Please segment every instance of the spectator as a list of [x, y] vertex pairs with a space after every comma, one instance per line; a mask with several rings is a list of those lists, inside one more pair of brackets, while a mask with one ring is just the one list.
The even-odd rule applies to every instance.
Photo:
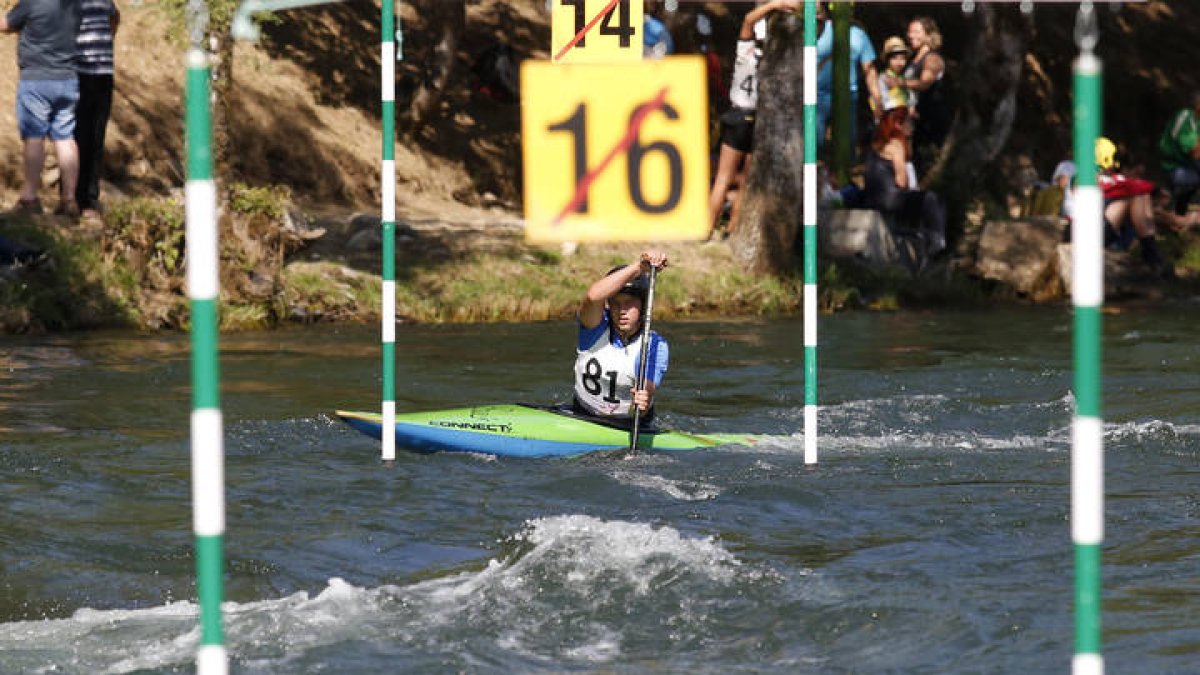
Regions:
[[1136, 238], [1143, 260], [1155, 274], [1165, 278], [1174, 278], [1174, 267], [1163, 258], [1156, 242], [1155, 218], [1153, 201], [1154, 185], [1146, 180], [1128, 177], [1118, 171], [1117, 147], [1111, 140], [1101, 137], [1096, 140], [1095, 157], [1098, 170], [1097, 180], [1103, 194], [1105, 230], [1105, 247], [1114, 250], [1127, 250]]
[[[797, 11], [800, 7], [800, 0], [773, 0], [750, 10], [744, 18], [739, 32], [730, 94], [731, 108], [721, 117], [721, 143], [716, 174], [710, 195], [709, 214], [710, 229], [714, 234], [728, 194], [744, 173], [753, 149], [753, 136], [757, 98], [757, 68], [762, 52], [762, 42], [765, 38], [765, 16], [776, 10]], [[729, 235], [736, 220], [741, 194], [739, 189], [732, 200]]]
[[102, 167], [106, 127], [110, 116], [114, 81], [113, 70], [114, 64], [113, 43], [120, 19], [120, 13], [112, 0], [80, 0], [80, 26], [77, 39], [78, 57], [79, 99], [76, 116], [75, 139], [78, 147], [80, 172], [76, 193], [76, 202], [84, 216], [95, 217], [99, 212], [99, 180]]
[[942, 37], [935, 21], [928, 17], [918, 17], [910, 22], [907, 33], [912, 58], [902, 78], [889, 78], [888, 86], [901, 85], [916, 93], [915, 124], [913, 135], [914, 163], [919, 175], [923, 177], [934, 162], [948, 133], [952, 118], [943, 80], [945, 73], [945, 62], [939, 51], [942, 44]]
[[45, 138], [49, 136], [54, 145], [60, 171], [60, 203], [55, 213], [78, 217], [79, 212], [75, 197], [79, 168], [77, 147], [74, 138], [76, 102], [80, 93], [76, 69], [76, 38], [80, 21], [77, 0], [18, 0], [12, 10], [0, 20], [0, 32], [20, 32], [18, 43], [17, 125], [23, 144], [23, 169], [24, 181], [17, 207], [18, 211], [35, 214], [43, 211], [38, 195], [41, 187], [41, 173], [45, 158]]
[[645, 0], [644, 5], [643, 38], [643, 58], [658, 59], [675, 52], [674, 42], [666, 23], [662, 20], [663, 8], [661, 0]]
[[709, 16], [703, 12], [699, 12], [696, 17], [696, 25], [698, 49], [703, 55], [706, 63], [706, 73], [711, 101], [718, 112], [724, 111], [729, 105], [728, 90], [725, 84], [720, 59], [712, 43], [712, 22]]
[[1074, 192], [1073, 185], [1076, 173], [1076, 168], [1072, 159], [1068, 158], [1058, 163], [1053, 172], [1051, 181], [1053, 187], [1061, 191], [1062, 199], [1060, 214], [1069, 220], [1074, 217]]
[[1187, 213], [1191, 199], [1200, 187], [1200, 91], [1193, 94], [1191, 107], [1182, 109], [1175, 114], [1160, 138], [1159, 145], [1163, 168], [1167, 172], [1173, 193], [1175, 215], [1182, 216]]
[[945, 209], [937, 195], [933, 192], [914, 189], [908, 166], [912, 129], [910, 114], [908, 108], [900, 107], [891, 110], [884, 114], [876, 130], [865, 168], [865, 200], [867, 207], [881, 211], [893, 232], [902, 235], [910, 233], [916, 234], [920, 264], [946, 250], [945, 229]]
[[912, 112], [916, 102], [915, 94], [903, 84], [903, 74], [908, 64], [908, 59], [911, 53], [903, 38], [893, 36], [886, 39], [883, 46], [883, 71], [879, 76], [878, 88], [881, 98], [881, 109], [876, 109], [876, 120], [883, 113], [898, 107], [907, 107]]
[[[869, 37], [863, 28], [856, 24], [850, 27], [849, 45], [851, 65], [850, 76], [851, 115], [850, 122], [851, 146], [856, 147], [858, 142], [857, 129], [859, 69], [869, 90], [871, 108], [878, 111], [881, 99], [875, 62], [876, 54]], [[817, 105], [817, 140], [819, 153], [823, 146], [833, 102], [833, 68], [832, 59], [834, 47], [833, 28], [825, 2], [818, 2], [817, 13], [819, 36], [817, 42], [818, 76], [817, 81], [818, 98]]]

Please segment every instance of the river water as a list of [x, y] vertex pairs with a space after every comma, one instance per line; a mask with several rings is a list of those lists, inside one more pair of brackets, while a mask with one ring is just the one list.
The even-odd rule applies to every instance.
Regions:
[[[659, 407], [663, 424], [687, 430], [754, 432], [768, 437], [757, 447], [640, 455], [636, 459], [497, 460], [471, 455], [401, 453], [393, 467], [380, 463], [378, 443], [335, 421], [333, 409], [376, 409], [380, 383], [375, 327], [318, 327], [222, 337], [222, 374], [227, 453], [226, 634], [234, 673], [557, 672], [1066, 673], [1073, 650], [1073, 562], [1069, 528], [1070, 312], [1066, 308], [845, 314], [821, 319], [821, 463], [806, 468], [802, 458], [803, 367], [801, 325], [798, 321], [658, 322], [672, 346], [672, 366]], [[187, 337], [100, 333], [0, 340], [0, 673], [190, 673], [197, 639], [187, 428], [190, 403]], [[1105, 317], [1105, 436], [1107, 455], [1107, 527], [1104, 551], [1104, 653], [1111, 673], [1182, 673], [1200, 670], [1200, 362], [1195, 304], [1129, 309]], [[400, 410], [418, 410], [477, 403], [564, 400], [573, 354], [573, 327], [563, 322], [536, 325], [400, 327], [398, 340]]]

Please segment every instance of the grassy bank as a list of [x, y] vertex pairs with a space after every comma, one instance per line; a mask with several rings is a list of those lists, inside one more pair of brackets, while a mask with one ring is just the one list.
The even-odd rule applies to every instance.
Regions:
[[[184, 222], [181, 203], [169, 198], [141, 198], [115, 203], [103, 223], [76, 224], [50, 216], [5, 216], [0, 222], [0, 233], [27, 246], [46, 250], [49, 261], [34, 267], [11, 266], [0, 281], [0, 332], [17, 333], [118, 327], [146, 330], [185, 330], [188, 321], [185, 276]], [[644, 246], [583, 244], [568, 256], [558, 247], [530, 246], [512, 232], [495, 234], [489, 245], [455, 249], [441, 245], [458, 236], [453, 228], [423, 232], [398, 247], [397, 313], [401, 320], [419, 322], [499, 322], [570, 318], [588, 284], [612, 266], [635, 260]], [[288, 322], [378, 321], [381, 292], [377, 250], [358, 252], [325, 244], [317, 261], [281, 221], [287, 195], [256, 192], [231, 200], [221, 222], [222, 275], [221, 312], [223, 330], [264, 328]], [[738, 269], [726, 243], [672, 243], [658, 246], [668, 251], [672, 263], [659, 281], [655, 308], [659, 317], [774, 316], [797, 313], [803, 300], [800, 277], [755, 278]], [[821, 305], [828, 310], [864, 304], [863, 297], [836, 267], [825, 266]], [[898, 306], [898, 296], [884, 296], [878, 306]]]
[[[0, 216], [0, 235], [49, 253], [45, 262], [35, 266], [14, 265], [0, 270], [0, 332], [17, 333], [104, 328], [175, 330], [188, 328], [183, 206], [177, 198], [155, 197], [114, 202], [103, 223], [75, 223], [51, 216]], [[296, 226], [299, 215], [286, 190], [234, 186], [221, 218], [221, 322], [224, 330], [259, 329], [287, 323], [379, 321], [381, 296], [378, 243], [362, 246], [351, 234], [377, 234], [377, 224], [315, 236]], [[460, 227], [442, 222], [435, 226], [420, 226], [401, 237], [397, 255], [397, 314], [402, 321], [429, 323], [533, 321], [571, 318], [587, 285], [611, 267], [636, 260], [645, 244], [583, 244], [568, 254], [559, 247], [526, 245], [518, 228]], [[799, 269], [782, 277], [754, 277], [740, 269], [727, 243], [690, 242], [655, 245], [670, 254], [671, 266], [659, 277], [655, 314], [661, 319], [796, 315], [802, 309], [803, 285]], [[920, 275], [869, 270], [848, 261], [819, 261], [819, 308], [824, 312], [858, 308], [890, 310], [914, 307], [974, 306], [1020, 299], [1008, 288], [970, 277], [949, 264]], [[1184, 277], [1200, 277], [1200, 237], [1173, 237], [1166, 243]]]

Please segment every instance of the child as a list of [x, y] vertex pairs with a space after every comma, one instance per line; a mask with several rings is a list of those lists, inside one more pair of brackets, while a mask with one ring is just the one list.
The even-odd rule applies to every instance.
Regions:
[[[667, 255], [657, 251], [647, 251], [634, 263], [614, 268], [590, 286], [580, 304], [577, 317], [579, 332], [575, 370], [573, 408], [580, 413], [618, 420], [630, 420], [634, 407], [648, 423], [653, 417], [652, 400], [667, 370], [669, 355], [667, 342], [656, 331], [644, 336], [645, 312], [651, 267], [661, 269], [667, 266]], [[640, 368], [641, 342], [649, 339], [645, 389], [638, 390], [635, 385]]]
[[[899, 107], [908, 107], [911, 113], [915, 112], [916, 100], [916, 93], [905, 86], [902, 74], [907, 66], [909, 57], [911, 52], [903, 39], [897, 36], [893, 36], [886, 39], [883, 46], [883, 68], [879, 78], [879, 88], [882, 100], [882, 110], [876, 111], [877, 120], [883, 113]], [[894, 86], [888, 86], [890, 81]]]

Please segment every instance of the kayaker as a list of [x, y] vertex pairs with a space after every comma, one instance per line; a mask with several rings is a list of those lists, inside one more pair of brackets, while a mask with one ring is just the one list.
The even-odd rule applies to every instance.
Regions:
[[634, 263], [614, 268], [590, 286], [580, 304], [578, 312], [579, 329], [574, 379], [574, 410], [585, 414], [629, 420], [632, 403], [642, 412], [642, 422], [649, 422], [653, 417], [653, 397], [667, 370], [669, 354], [667, 341], [654, 331], [650, 330], [646, 389], [635, 391], [643, 336], [642, 331], [651, 267], [662, 269], [668, 265], [667, 255], [657, 251], [646, 251]]

